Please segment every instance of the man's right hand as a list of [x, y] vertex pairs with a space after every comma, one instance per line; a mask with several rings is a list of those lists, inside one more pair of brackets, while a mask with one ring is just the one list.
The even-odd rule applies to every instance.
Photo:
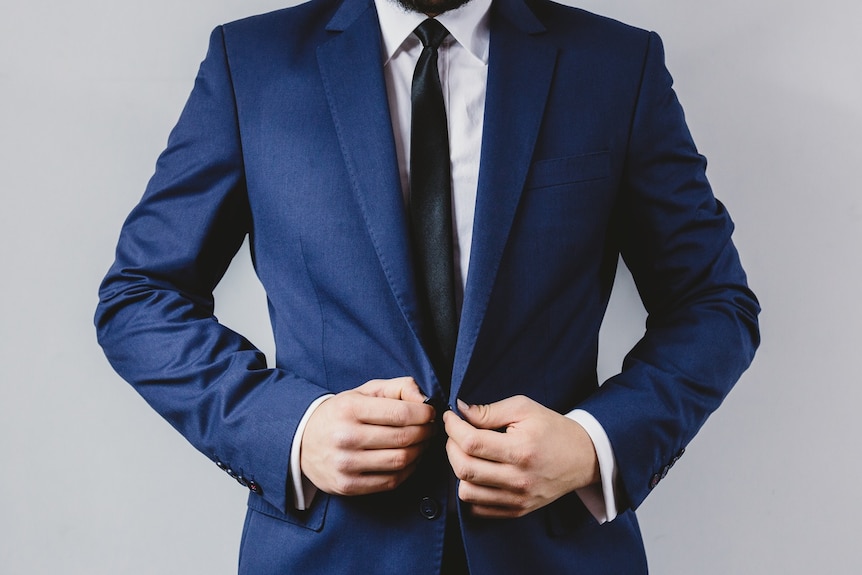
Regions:
[[359, 495], [391, 490], [401, 484], [414, 470], [426, 442], [434, 433], [435, 410], [424, 402], [425, 398], [411, 376], [385, 380], [372, 380], [354, 389], [340, 393], [323, 402], [309, 418], [301, 440], [300, 465], [303, 475], [319, 489], [330, 494], [347, 495]]

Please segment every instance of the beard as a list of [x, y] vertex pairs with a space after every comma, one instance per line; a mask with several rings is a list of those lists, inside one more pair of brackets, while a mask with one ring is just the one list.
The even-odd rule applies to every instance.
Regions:
[[470, 1], [471, 0], [394, 0], [406, 10], [431, 15], [438, 15], [448, 11], [456, 9]]

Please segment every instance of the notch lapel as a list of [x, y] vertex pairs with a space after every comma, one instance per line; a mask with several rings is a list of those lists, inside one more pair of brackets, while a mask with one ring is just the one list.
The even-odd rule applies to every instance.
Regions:
[[543, 37], [544, 27], [521, 0], [497, 0], [492, 8], [488, 79], [479, 177], [470, 261], [459, 332], [452, 384], [452, 398], [458, 394], [482, 325], [496, 276], [530, 165], [534, 147], [543, 116], [557, 57], [557, 48]]
[[[317, 49], [318, 63], [338, 139], [353, 189], [379, 260], [393, 294], [405, 319], [414, 335], [415, 350], [421, 348], [415, 281], [411, 261], [407, 223], [382, 64], [382, 53], [379, 25], [373, 2], [366, 0], [351, 0], [343, 3], [326, 28], [334, 36]], [[431, 382], [433, 370], [427, 360], [416, 378]], [[429, 395], [433, 392], [430, 382], [424, 392]]]

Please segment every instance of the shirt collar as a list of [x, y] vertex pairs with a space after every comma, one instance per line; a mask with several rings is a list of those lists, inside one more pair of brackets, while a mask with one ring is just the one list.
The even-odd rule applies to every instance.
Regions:
[[[435, 18], [449, 30], [452, 38], [483, 63], [487, 64], [490, 32], [488, 15], [492, 0], [470, 0], [457, 9], [448, 11]], [[411, 36], [416, 27], [428, 17], [426, 15], [405, 9], [395, 0], [375, 0], [376, 7], [382, 35], [384, 54], [384, 66]]]

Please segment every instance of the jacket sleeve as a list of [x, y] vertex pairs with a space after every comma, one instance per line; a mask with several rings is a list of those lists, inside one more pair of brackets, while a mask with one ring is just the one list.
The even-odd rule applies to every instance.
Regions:
[[607, 432], [617, 459], [623, 506], [637, 507], [670, 469], [711, 412], [716, 409], [753, 358], [759, 339], [757, 320], [760, 306], [750, 289], [731, 238], [733, 224], [723, 205], [715, 199], [705, 175], [706, 161], [695, 148], [665, 65], [662, 45], [658, 35], [650, 34], [644, 62], [642, 79], [628, 145], [619, 206], [614, 233], [625, 262], [632, 273], [648, 315], [646, 334], [625, 358], [621, 373], [605, 382], [596, 394], [579, 406], [593, 415]]
[[211, 36], [210, 45], [191, 94], [144, 195], [123, 226], [113, 264], [101, 286], [95, 320], [99, 341], [113, 367], [166, 419], [199, 450], [276, 508], [284, 510], [289, 499], [287, 472], [293, 433], [307, 407], [325, 390], [284, 369], [268, 369], [263, 354], [241, 336], [219, 323], [214, 315], [213, 291], [251, 227], [238, 121], [222, 30], [218, 27]]

